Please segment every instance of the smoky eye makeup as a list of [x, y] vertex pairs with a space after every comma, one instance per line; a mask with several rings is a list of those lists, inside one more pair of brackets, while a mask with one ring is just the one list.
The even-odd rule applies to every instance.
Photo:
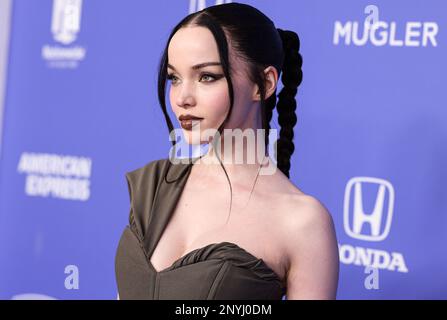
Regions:
[[211, 82], [216, 81], [220, 79], [224, 76], [223, 74], [219, 74], [207, 72], [205, 72], [200, 74], [200, 79], [202, 79], [204, 77], [208, 77], [214, 79], [211, 81], [205, 81], [207, 82]]
[[[206, 80], [200, 82], [213, 82], [218, 80], [224, 77], [224, 75], [219, 73], [207, 72], [201, 72], [198, 76], [199, 80], [201, 80], [205, 77], [207, 78], [211, 78], [211, 80]], [[169, 80], [173, 80], [178, 78], [177, 77], [174, 73], [169, 73], [168, 71], [167, 75], [167, 79]]]

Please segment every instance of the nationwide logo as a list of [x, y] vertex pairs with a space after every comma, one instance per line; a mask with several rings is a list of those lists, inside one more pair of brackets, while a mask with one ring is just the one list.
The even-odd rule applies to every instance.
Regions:
[[394, 21], [381, 21], [379, 18], [379, 8], [374, 5], [370, 5], [365, 8], [366, 17], [364, 21], [335, 21], [334, 25], [333, 40], [333, 45], [338, 45], [343, 44], [347, 46], [364, 46], [368, 44], [375, 46], [412, 47], [429, 47], [427, 46], [437, 47], [438, 43], [437, 38], [439, 27], [437, 23], [432, 21], [425, 22], [421, 21], [409, 21], [405, 23], [398, 23]]
[[[190, 0], [189, 3], [189, 14], [202, 10], [207, 7], [206, 0]], [[230, 3], [233, 1], [229, 0], [216, 0], [214, 5], [218, 5], [226, 3]]]
[[[348, 181], [345, 189], [343, 221], [346, 234], [355, 239], [373, 242], [380, 242], [387, 238], [390, 232], [393, 215], [395, 196], [394, 189], [391, 183], [383, 179], [368, 177], [354, 177]], [[403, 254], [399, 252], [390, 252], [383, 250], [354, 246], [347, 244], [339, 244], [339, 250], [340, 262], [347, 264], [384, 269], [392, 271], [404, 272], [408, 271]], [[371, 212], [365, 212], [365, 206], [366, 200], [372, 200], [373, 206]], [[367, 188], [374, 190], [374, 197], [367, 197], [364, 191]]]
[[84, 59], [86, 55], [86, 50], [84, 47], [77, 45], [73, 45], [80, 31], [82, 6], [82, 0], [53, 0], [53, 6], [51, 26], [51, 31], [53, 36], [53, 40], [62, 45], [53, 45], [45, 44], [42, 48], [42, 57], [47, 63], [49, 67], [56, 68], [77, 68], [80, 61]]
[[23, 152], [20, 158], [17, 169], [18, 173], [22, 173], [26, 174], [25, 185], [25, 194], [29, 196], [46, 197], [58, 198], [68, 200], [87, 201], [90, 196], [90, 181], [92, 162], [91, 158], [66, 155]]
[[25, 293], [21, 294], [18, 294], [11, 297], [11, 300], [57, 300], [57, 298], [47, 295], [39, 293]]

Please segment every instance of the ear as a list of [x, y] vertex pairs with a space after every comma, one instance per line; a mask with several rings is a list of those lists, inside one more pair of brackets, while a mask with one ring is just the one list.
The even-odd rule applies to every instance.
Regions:
[[[271, 66], [268, 67], [264, 69], [265, 84], [265, 88], [266, 92], [265, 99], [269, 98], [274, 92], [277, 86], [278, 78], [278, 72], [275, 67]], [[253, 96], [253, 100], [258, 101], [260, 101], [260, 93], [258, 85], [255, 85], [255, 91]]]

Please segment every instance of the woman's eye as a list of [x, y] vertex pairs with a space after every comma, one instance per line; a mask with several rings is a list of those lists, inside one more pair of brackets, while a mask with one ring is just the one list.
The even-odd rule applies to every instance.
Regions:
[[211, 82], [215, 80], [216, 79], [215, 76], [214, 76], [210, 74], [203, 74], [201, 77], [201, 79], [207, 78], [210, 79], [211, 77], [211, 80], [205, 80], [205, 82]]
[[[223, 76], [208, 74], [202, 74], [200, 78], [201, 81], [204, 82], [212, 82], [222, 77]], [[177, 82], [178, 78], [173, 74], [168, 74], [167, 77], [167, 79], [173, 82], [174, 85]]]
[[167, 79], [173, 81], [171, 80], [175, 80], [178, 78], [176, 76], [172, 74], [168, 74], [167, 77]]

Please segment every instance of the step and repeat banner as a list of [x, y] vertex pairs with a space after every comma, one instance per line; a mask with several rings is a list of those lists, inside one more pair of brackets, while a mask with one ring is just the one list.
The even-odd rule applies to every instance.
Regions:
[[[125, 173], [156, 159], [166, 158], [171, 147], [167, 128], [157, 100], [157, 66], [171, 28], [187, 14], [223, 1], [202, 1], [14, 0], [12, 6], [3, 116], [0, 169], [0, 299], [117, 299], [114, 260], [119, 238], [128, 220], [130, 204]], [[304, 78], [297, 95], [297, 124], [294, 138], [296, 149], [292, 157], [291, 180], [306, 193], [318, 198], [332, 214], [337, 232], [340, 258], [339, 299], [447, 299], [447, 154], [446, 43], [447, 1], [284, 0], [280, 1], [240, 1], [257, 7], [271, 18], [278, 28], [293, 30], [300, 35]], [[271, 127], [279, 129], [275, 112]]]

